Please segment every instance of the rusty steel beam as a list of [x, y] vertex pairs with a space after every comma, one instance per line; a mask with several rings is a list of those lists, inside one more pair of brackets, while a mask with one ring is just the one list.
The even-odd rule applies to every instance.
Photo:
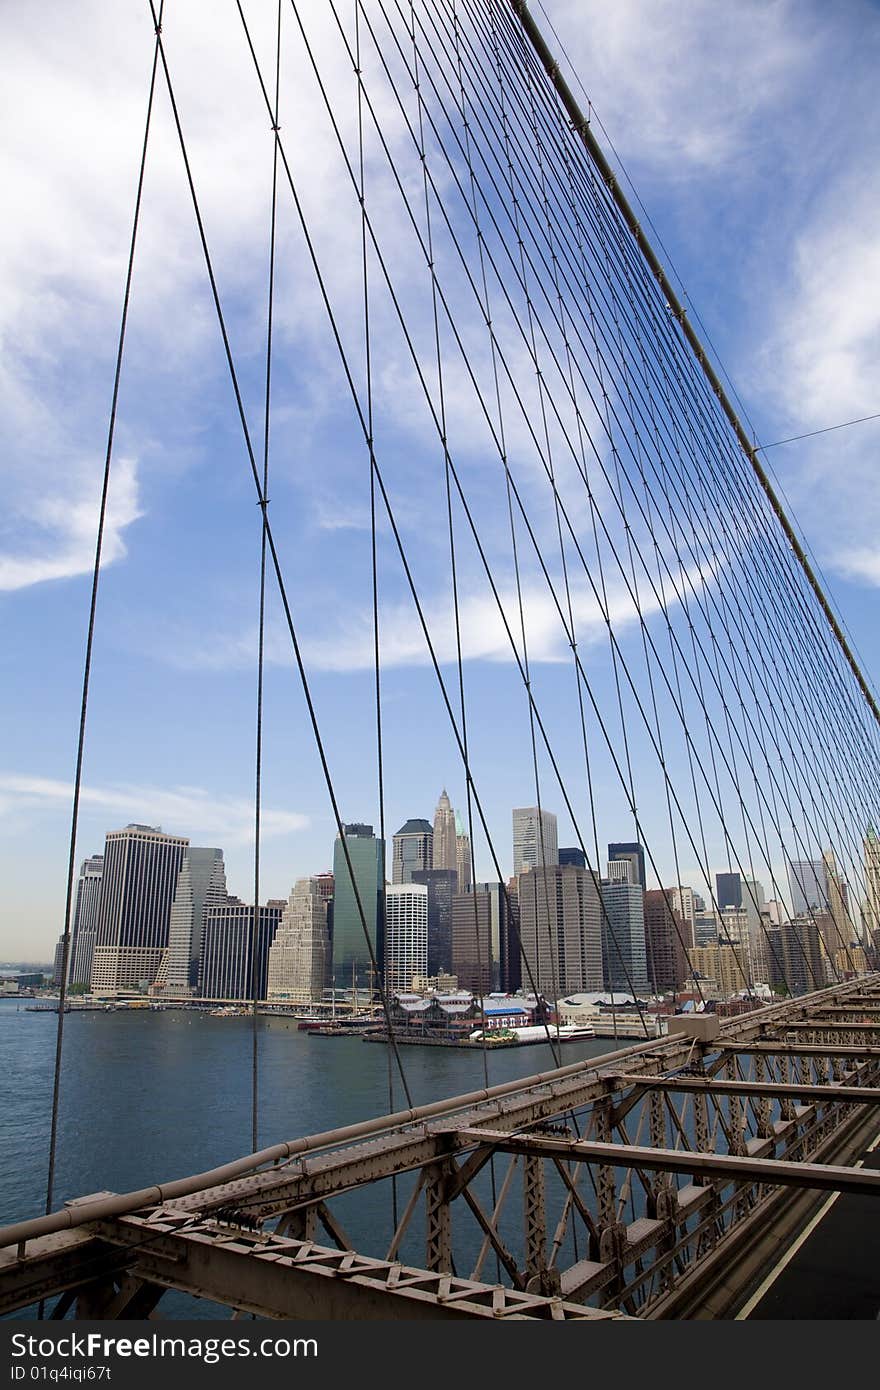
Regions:
[[[651, 1077], [639, 1076], [634, 1085], [641, 1094], [659, 1091], [702, 1092], [709, 1094], [795, 1099], [803, 1099], [820, 1103], [830, 1101], [871, 1105], [880, 1104], [880, 1088], [836, 1084], [792, 1083], [721, 1079], [713, 1077], [679, 1076], [668, 1077], [658, 1076]], [[621, 1083], [626, 1084], [622, 1077]]]
[[777, 1026], [784, 1032], [795, 1031], [836, 1032], [880, 1032], [880, 1022], [848, 1022], [828, 1020], [818, 1017], [811, 1019], [803, 1019], [786, 1022]]
[[777, 1055], [781, 1057], [801, 1056], [810, 1057], [844, 1057], [880, 1062], [880, 1047], [844, 1043], [840, 1044], [829, 1043], [825, 1044], [772, 1042], [728, 1043], [724, 1045], [724, 1051], [738, 1055]]
[[265, 1317], [327, 1320], [469, 1318], [563, 1320], [621, 1317], [612, 1310], [605, 1312], [514, 1289], [459, 1278], [446, 1271], [429, 1271], [300, 1241], [255, 1233], [232, 1232], [213, 1221], [179, 1228], [164, 1225], [161, 1211], [149, 1220], [131, 1216], [100, 1224], [101, 1237], [134, 1251], [133, 1271], [140, 1277]]
[[[523, 1135], [506, 1135], [500, 1133], [490, 1135], [498, 1150], [517, 1154], [528, 1153], [553, 1159], [581, 1159], [592, 1163], [686, 1173], [701, 1177], [740, 1182], [759, 1182], [773, 1186], [787, 1186], [866, 1195], [880, 1195], [880, 1171], [784, 1160], [756, 1158], [743, 1155], [720, 1154], [571, 1140], [567, 1141]], [[468, 1132], [459, 1137], [472, 1138], [478, 1132]]]

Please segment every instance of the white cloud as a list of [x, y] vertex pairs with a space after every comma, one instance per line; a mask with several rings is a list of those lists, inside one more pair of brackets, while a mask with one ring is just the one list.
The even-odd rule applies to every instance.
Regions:
[[[0, 591], [14, 590], [50, 580], [68, 578], [92, 572], [100, 501], [97, 495], [92, 498], [43, 494], [19, 503], [16, 533], [29, 532], [30, 552], [0, 552]], [[106, 566], [126, 555], [124, 531], [142, 515], [138, 499], [137, 465], [134, 459], [119, 458], [113, 467], [108, 497], [102, 548], [102, 567]], [[88, 477], [92, 470], [82, 470]]]
[[[636, 158], [640, 166], [680, 180], [716, 174], [730, 175], [732, 167], [747, 165], [762, 137], [760, 122], [785, 91], [798, 81], [813, 49], [809, 25], [796, 22], [795, 7], [784, 0], [739, 0], [735, 6], [720, 5], [713, 0], [617, 0], [613, 5], [596, 0], [547, 0], [546, 8], [589, 95], [621, 153]], [[557, 42], [547, 28], [551, 49]]]
[[[197, 787], [160, 788], [141, 785], [118, 784], [104, 787], [82, 786], [80, 800], [83, 809], [93, 808], [118, 813], [120, 825], [129, 821], [161, 823], [166, 830], [195, 837], [214, 839], [233, 846], [251, 843], [254, 837], [254, 803], [242, 799], [219, 796]], [[0, 775], [0, 814], [15, 815], [29, 809], [70, 809], [73, 793], [72, 785], [59, 780], [7, 773]], [[310, 827], [309, 816], [297, 812], [263, 808], [261, 812], [261, 835], [270, 838], [296, 833]]]
[[[372, 614], [366, 609], [353, 611], [350, 606], [341, 621], [337, 613], [320, 623], [321, 636], [299, 633], [301, 649], [307, 670], [342, 673], [373, 669], [374, 661]], [[490, 592], [468, 593], [462, 584], [459, 599], [462, 660], [514, 663], [514, 656], [498, 605]], [[256, 659], [256, 630], [236, 634], [218, 634], [203, 646], [183, 633], [175, 643], [164, 640], [156, 655], [182, 669], [234, 669], [250, 666]], [[533, 663], [555, 663], [571, 660], [566, 630], [548, 587], [527, 580], [523, 585], [523, 605], [529, 661]], [[431, 659], [422, 628], [411, 600], [385, 604], [380, 611], [380, 660], [384, 669], [428, 665]], [[575, 636], [583, 659], [587, 649], [607, 640], [607, 627], [601, 607], [586, 581], [571, 581]], [[450, 595], [422, 597], [422, 607], [437, 659], [443, 664], [457, 661], [456, 624]], [[678, 594], [690, 603], [714, 577], [712, 567], [706, 565], [679, 569], [670, 566], [672, 581], [666, 579], [666, 612], [670, 614], [679, 603]], [[618, 641], [638, 623], [638, 614], [623, 582], [607, 581], [608, 613]], [[293, 660], [288, 633], [279, 623], [267, 631], [265, 659], [274, 664], [291, 665]], [[519, 655], [522, 648], [518, 598], [513, 585], [500, 585], [498, 594]], [[639, 607], [646, 622], [661, 612], [661, 605], [646, 583], [640, 584]], [[560, 580], [555, 584], [562, 611], [566, 612], [564, 588]]]

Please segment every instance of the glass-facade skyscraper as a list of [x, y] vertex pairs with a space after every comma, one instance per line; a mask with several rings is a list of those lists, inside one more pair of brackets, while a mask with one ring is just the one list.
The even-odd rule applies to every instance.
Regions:
[[[344, 826], [345, 843], [337, 836], [334, 849], [333, 977], [335, 986], [342, 988], [370, 984], [370, 953], [363, 934], [365, 924], [381, 978], [371, 980], [374, 988], [380, 987], [384, 960], [384, 929], [382, 919], [382, 903], [384, 883], [384, 844], [374, 835], [372, 825], [354, 823]], [[346, 848], [351, 864], [351, 874], [346, 857]], [[363, 922], [358, 905], [358, 896], [363, 914]]]

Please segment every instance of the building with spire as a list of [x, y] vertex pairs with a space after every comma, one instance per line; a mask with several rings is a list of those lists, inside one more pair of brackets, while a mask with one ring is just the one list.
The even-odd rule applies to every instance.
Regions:
[[457, 869], [456, 836], [456, 818], [451, 802], [444, 787], [437, 804], [433, 825], [432, 863], [429, 867], [437, 869]]
[[465, 831], [457, 813], [455, 817], [456, 831], [456, 866], [458, 877], [458, 893], [466, 892], [470, 889], [473, 878], [473, 870], [470, 838]]

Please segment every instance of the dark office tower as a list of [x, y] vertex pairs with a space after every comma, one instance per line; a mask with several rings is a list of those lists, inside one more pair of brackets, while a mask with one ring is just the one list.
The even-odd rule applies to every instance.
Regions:
[[426, 886], [428, 891], [427, 905], [428, 919], [428, 954], [427, 975], [431, 976], [450, 971], [452, 967], [452, 898], [458, 891], [458, 873], [456, 868], [413, 870], [411, 883]]
[[673, 905], [673, 890], [650, 890], [644, 894], [644, 926], [648, 983], [650, 988], [657, 994], [679, 988], [690, 973], [685, 947], [688, 941], [688, 925]]
[[225, 868], [222, 849], [190, 846], [185, 853], [179, 874], [170, 916], [168, 949], [156, 982], [165, 995], [179, 997], [194, 994], [197, 988], [202, 933], [205, 913], [208, 907], [222, 905], [227, 898]]
[[[353, 823], [345, 826], [345, 849], [339, 836], [336, 840], [334, 850], [333, 977], [335, 985], [341, 988], [351, 988], [353, 984], [380, 988], [383, 968], [384, 934], [382, 919], [382, 895], [384, 884], [384, 844], [374, 836], [372, 825]], [[364, 938], [364, 921], [380, 974], [378, 978], [371, 978], [370, 952]], [[346, 847], [354, 877], [353, 883], [345, 853]], [[363, 922], [358, 905], [358, 895], [363, 913]]]
[[641, 886], [642, 890], [646, 891], [646, 880], [644, 851], [642, 846], [637, 843], [608, 843], [608, 862], [624, 861], [630, 863], [632, 870], [630, 877], [631, 883]]
[[393, 837], [392, 866], [392, 882], [396, 885], [410, 883], [414, 872], [433, 868], [432, 850], [433, 832], [431, 824], [425, 819], [409, 819]]
[[285, 900], [270, 900], [259, 909], [257, 934], [256, 979], [252, 979], [252, 951], [254, 927], [254, 907], [230, 896], [223, 904], [209, 907], [205, 910], [198, 978], [199, 993], [204, 999], [243, 1000], [252, 998], [255, 987], [257, 1000], [266, 999], [269, 951], [286, 905]]
[[[488, 935], [491, 959], [491, 988], [496, 991], [513, 992], [521, 986], [521, 962], [518, 929], [519, 923], [517, 893], [497, 882], [490, 881], [474, 884], [474, 891], [478, 896], [483, 895], [488, 901]], [[469, 892], [461, 895], [470, 898]]]
[[511, 920], [507, 895], [500, 883], [477, 883], [471, 890], [454, 895], [452, 902], [452, 971], [458, 978], [460, 987], [481, 995], [494, 991], [510, 991], [518, 987], [516, 972], [511, 972]]
[[522, 957], [522, 979], [549, 999], [561, 998], [570, 993], [602, 989], [603, 974], [602, 914], [600, 898], [593, 874], [574, 866], [535, 867], [519, 876], [519, 929]]
[[584, 851], [577, 847], [571, 848], [560, 848], [558, 851], [558, 861], [561, 866], [569, 865], [584, 869], [587, 867], [586, 858]]
[[716, 873], [716, 895], [718, 911], [723, 911], [729, 908], [740, 909], [743, 905], [743, 892], [741, 876], [738, 872]]
[[602, 939], [606, 986], [610, 989], [628, 992], [639, 992], [648, 988], [644, 914], [644, 891], [639, 883], [634, 883], [620, 873], [625, 867], [627, 875], [631, 872], [631, 861], [609, 860], [609, 880], [602, 883], [602, 897], [604, 908], [602, 919]]
[[104, 865], [103, 855], [95, 855], [83, 860], [77, 884], [69, 956], [68, 980], [71, 985], [89, 985], [96, 930], [98, 905]]
[[791, 994], [798, 995], [824, 988], [826, 982], [824, 945], [819, 925], [811, 916], [801, 916], [783, 924], [780, 929], [783, 968], [786, 986]]
[[512, 876], [508, 881], [506, 887], [506, 900], [508, 908], [506, 939], [502, 936], [502, 987], [513, 994], [523, 986], [522, 959], [520, 939], [519, 885], [517, 876]]
[[168, 940], [171, 907], [183, 857], [189, 842], [187, 838], [164, 834], [159, 828], [130, 823], [125, 829], [109, 833], [106, 838], [103, 875], [98, 906], [96, 936], [90, 980], [92, 991], [102, 995], [145, 989], [154, 984]]

